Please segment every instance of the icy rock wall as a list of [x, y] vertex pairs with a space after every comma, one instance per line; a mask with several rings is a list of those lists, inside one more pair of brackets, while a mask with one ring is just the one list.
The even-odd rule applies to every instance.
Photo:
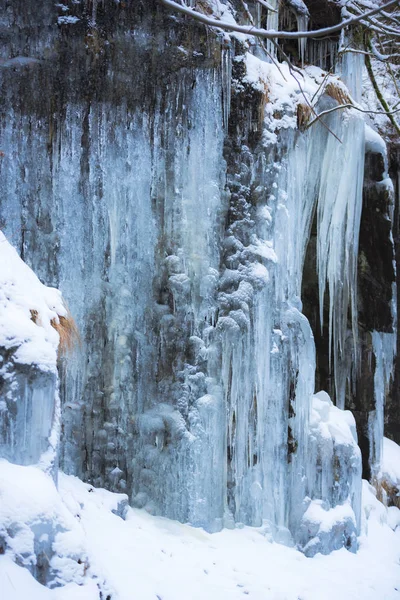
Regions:
[[[335, 112], [327, 120], [342, 144], [318, 123], [302, 134], [296, 129], [297, 83], [294, 98], [278, 98], [284, 80], [245, 82], [248, 64], [232, 47], [221, 55], [220, 43], [199, 30], [164, 22], [154, 7], [125, 11], [114, 5], [109, 14], [99, 11], [97, 29], [85, 16], [71, 29], [40, 13], [35, 17], [45, 21], [49, 62], [43, 61], [45, 42], [30, 32], [31, 52], [39, 61], [3, 72], [3, 90], [9, 106], [1, 124], [2, 151], [1, 174], [5, 188], [0, 210], [7, 232], [42, 279], [61, 288], [78, 323], [83, 341], [74, 358], [61, 364], [63, 408], [62, 462], [64, 469], [96, 484], [128, 493], [134, 506], [215, 530], [238, 522], [259, 525], [267, 518], [276, 529], [276, 538], [288, 542], [292, 534], [303, 546], [308, 542], [298, 534], [308, 500], [321, 500], [323, 512], [347, 504], [357, 531], [359, 495], [359, 457], [352, 442], [346, 452], [330, 441], [326, 476], [308, 460], [310, 415], [314, 390], [315, 348], [311, 327], [302, 313], [301, 290], [304, 259], [314, 215], [318, 210], [320, 295], [329, 281], [331, 335], [338, 353], [343, 347], [343, 311], [355, 306], [354, 285], [363, 162], [364, 126], [359, 116]], [[337, 472], [351, 483], [328, 485], [336, 461], [345, 463]], [[318, 108], [333, 107], [334, 99], [323, 95]], [[317, 466], [324, 452], [322, 435], [319, 450], [313, 450]], [[50, 92], [44, 103], [40, 83]], [[319, 85], [307, 78], [313, 95]], [[30, 31], [30, 23], [21, 23], [21, 30]]]
[[[220, 244], [224, 223], [224, 200], [221, 196], [223, 164], [221, 70], [192, 72], [188, 70], [157, 90], [150, 112], [143, 114], [143, 103], [136, 108], [97, 102], [68, 104], [55, 124], [21, 113], [9, 113], [3, 123], [2, 136], [5, 157], [2, 165], [7, 193], [2, 212], [7, 230], [44, 279], [59, 282], [81, 330], [83, 343], [65, 369], [62, 386], [64, 408], [62, 461], [65, 469], [115, 489], [128, 489], [136, 504], [172, 517], [199, 522], [197, 491], [199, 477], [211, 472], [197, 462], [213, 449], [209, 438], [195, 438], [189, 431], [188, 420], [199, 418], [189, 413], [190, 404], [208, 393], [205, 378], [199, 367], [185, 366], [192, 356], [204, 355], [198, 335], [207, 325], [215, 323], [215, 303], [212, 299], [218, 278]], [[210, 495], [217, 494], [219, 501], [206, 497], [207, 509], [222, 515], [222, 489], [217, 472], [207, 488]], [[187, 60], [188, 50], [172, 47], [182, 64]], [[140, 39], [132, 54], [137, 61], [142, 47], [149, 42]], [[41, 152], [49, 142], [50, 127], [52, 152]], [[33, 202], [24, 195], [25, 188], [36, 197]], [[213, 521], [208, 512], [203, 523]]]
[[396, 270], [394, 262], [394, 242], [392, 232], [392, 226], [394, 214], [394, 192], [392, 182], [388, 175], [388, 162], [385, 142], [369, 127], [366, 127], [366, 154], [363, 199], [363, 211], [361, 223], [359, 256], [358, 261], [359, 313], [360, 335], [357, 360], [358, 366], [351, 376], [356, 389], [351, 392], [345, 403], [355, 412], [363, 456], [363, 472], [364, 478], [376, 477], [380, 469], [381, 456], [386, 408], [386, 401], [390, 396], [390, 388], [393, 377], [394, 361], [396, 353], [396, 329], [397, 325], [396, 292]]
[[[307, 319], [302, 315], [301, 290], [304, 259], [315, 210], [318, 210], [319, 275], [322, 296], [328, 281], [331, 298], [331, 338], [340, 346], [340, 335], [347, 334], [347, 322], [341, 325], [339, 318], [352, 302], [357, 315], [356, 299], [350, 296], [356, 285], [356, 260], [358, 249], [358, 231], [361, 211], [364, 144], [364, 123], [356, 114], [343, 117], [333, 113], [328, 126], [342, 141], [342, 145], [320, 124], [302, 135], [289, 125], [296, 105], [279, 96], [279, 85], [276, 81], [277, 87], [267, 90], [274, 108], [267, 112], [264, 133], [257, 138], [256, 122], [250, 121], [245, 141], [230, 131], [236, 143], [228, 161], [228, 186], [231, 192], [225, 255], [225, 270], [222, 275], [218, 326], [225, 328], [222, 349], [224, 386], [228, 411], [228, 507], [235, 520], [259, 524], [263, 518], [291, 531], [301, 543], [299, 525], [306, 507], [302, 501], [306, 496], [322, 499], [326, 511], [345, 503], [351, 516], [348, 530], [349, 548], [356, 548], [355, 536], [359, 528], [361, 460], [357, 446], [354, 421], [350, 444], [337, 441], [337, 449], [328, 451], [322, 440], [318, 451], [309, 449], [309, 421], [314, 386], [315, 356], [314, 339]], [[262, 68], [253, 57], [246, 57], [247, 72], [255, 73]], [[245, 111], [246, 103], [235, 97], [234, 102], [237, 112]], [[330, 97], [321, 97], [320, 109], [334, 103]], [[321, 480], [321, 462], [323, 456], [330, 456], [324, 469]], [[345, 536], [342, 529], [337, 538], [342, 545]], [[238, 86], [237, 95], [251, 94]], [[236, 73], [240, 71], [240, 60], [236, 59]], [[342, 473], [345, 484], [337, 483]], [[336, 467], [338, 480], [334, 485], [334, 474]], [[355, 143], [358, 153], [351, 154]], [[238, 340], [239, 329], [245, 332]], [[279, 130], [279, 143], [274, 135]], [[328, 531], [325, 538], [333, 540]]]

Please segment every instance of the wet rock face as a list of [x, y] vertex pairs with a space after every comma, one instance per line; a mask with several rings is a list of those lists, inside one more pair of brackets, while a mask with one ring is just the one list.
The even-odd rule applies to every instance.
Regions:
[[366, 156], [364, 185], [363, 208], [360, 231], [359, 252], [359, 283], [360, 297], [359, 315], [360, 325], [366, 330], [388, 332], [393, 331], [393, 320], [391, 304], [393, 293], [392, 285], [395, 281], [395, 274], [393, 262], [394, 250], [391, 232], [392, 228], [393, 199], [390, 188], [385, 184], [384, 177], [385, 168], [384, 159], [381, 154], [368, 152]]
[[[193, 24], [188, 28], [182, 19], [175, 20], [169, 12], [163, 11], [155, 0], [118, 3], [110, 2], [68, 2], [61, 6], [46, 0], [38, 8], [34, 2], [9, 4], [0, 32], [3, 43], [0, 71], [2, 76], [2, 93], [9, 94], [13, 109], [43, 119], [42, 126], [48, 130], [48, 152], [56, 151], [55, 139], [60, 130], [68, 104], [83, 102], [111, 102], [115, 105], [125, 104], [131, 109], [138, 106], [143, 110], [153, 103], [155, 92], [168, 85], [168, 76], [183, 68], [207, 68], [214, 64], [214, 50], [202, 27]], [[17, 87], [20, 95], [13, 94]]]
[[[389, 172], [394, 184], [394, 204], [395, 208], [394, 213], [394, 238], [396, 269], [397, 299], [398, 306], [400, 301], [400, 214], [399, 210], [400, 202], [400, 148], [398, 144], [394, 143], [389, 147]], [[387, 400], [385, 427], [385, 434], [400, 445], [400, 360], [398, 351], [395, 366], [394, 377], [390, 395]], [[400, 349], [400, 334], [398, 327], [397, 332], [397, 348]]]
[[305, 3], [310, 13], [311, 23], [311, 29], [318, 29], [324, 27], [330, 27], [340, 22], [340, 9], [337, 3], [327, 0], [305, 0]]

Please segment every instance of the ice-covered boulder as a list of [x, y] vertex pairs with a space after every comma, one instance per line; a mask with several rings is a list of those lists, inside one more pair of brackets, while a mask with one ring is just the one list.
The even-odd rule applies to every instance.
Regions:
[[72, 333], [70, 320], [59, 291], [42, 284], [37, 277], [0, 232], [0, 457], [21, 465], [35, 464], [41, 461], [43, 467], [50, 467], [54, 460], [58, 436], [60, 413], [57, 384], [57, 353], [59, 342], [68, 343]]
[[350, 411], [344, 411], [334, 406], [326, 392], [319, 392], [313, 398], [310, 422], [310, 430], [308, 460], [308, 496], [305, 500], [305, 511], [297, 535], [298, 544], [307, 556], [313, 556], [317, 553], [327, 554], [333, 550], [345, 547], [353, 552], [357, 551], [357, 536], [360, 531], [360, 523], [362, 474], [361, 453], [357, 443], [357, 437], [354, 417]]
[[28, 569], [41, 584], [64, 585], [72, 581], [82, 585], [88, 562], [85, 546], [84, 533], [77, 520], [62, 501], [51, 477], [37, 467], [14, 465], [0, 458], [0, 554], [5, 554], [19, 565]]
[[[5, 600], [18, 600], [31, 597], [32, 590], [37, 588], [37, 598], [46, 598], [50, 600], [83, 598], [90, 600], [111, 597], [112, 591], [90, 556], [93, 550], [88, 543], [85, 529], [81, 521], [81, 514], [88, 500], [94, 512], [101, 510], [122, 518], [126, 510], [127, 496], [120, 494], [113, 494], [103, 490], [96, 490], [91, 486], [60, 473], [58, 490], [50, 474], [43, 471], [37, 466], [24, 466], [12, 464], [0, 458], [0, 597]], [[60, 594], [44, 595], [45, 588], [35, 587], [29, 577], [28, 572], [41, 584], [50, 588], [60, 588]], [[79, 501], [75, 493], [78, 487], [80, 492]], [[18, 572], [18, 567], [25, 569]], [[25, 593], [24, 588], [31, 590]]]

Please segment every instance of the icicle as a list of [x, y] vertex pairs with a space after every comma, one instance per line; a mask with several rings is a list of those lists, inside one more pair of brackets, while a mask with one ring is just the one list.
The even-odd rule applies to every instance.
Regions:
[[368, 430], [370, 445], [370, 452], [369, 459], [372, 476], [377, 476], [380, 470], [383, 446], [384, 428], [384, 410], [385, 400], [393, 373], [394, 365], [394, 359], [396, 352], [396, 333], [385, 333], [374, 331], [372, 333], [372, 345], [375, 358], [374, 389], [375, 410], [370, 412], [368, 422]]
[[[266, 30], [278, 30], [278, 20], [279, 0], [272, 0], [268, 2], [274, 10], [274, 11], [269, 10], [267, 15]], [[277, 58], [277, 52], [276, 47], [271, 40], [266, 40], [266, 48], [268, 52], [273, 58]]]
[[[307, 14], [297, 14], [296, 17], [297, 23], [297, 27], [298, 31], [307, 31], [308, 27], [309, 17]], [[301, 38], [298, 40], [299, 52], [302, 66], [304, 62], [307, 44], [307, 38]]]
[[[361, 102], [362, 88], [363, 90], [362, 77], [365, 63], [363, 54], [351, 52], [343, 52], [340, 64], [339, 72], [343, 81], [349, 90], [352, 97], [357, 103]], [[345, 49], [348, 47], [355, 47], [351, 40], [342, 30], [340, 42], [340, 48]]]
[[228, 125], [230, 111], [231, 97], [232, 68], [232, 63], [231, 52], [230, 48], [222, 50], [221, 70], [222, 72], [222, 84], [223, 106], [223, 112], [224, 126], [227, 131]]
[[320, 317], [322, 328], [325, 290], [327, 282], [329, 290], [329, 347], [333, 348], [334, 362], [335, 388], [341, 391], [337, 401], [339, 407], [344, 408], [344, 391], [342, 362], [345, 358], [348, 314], [351, 310], [353, 345], [357, 346], [357, 263], [359, 232], [362, 204], [362, 189], [364, 169], [364, 122], [356, 115], [349, 114], [344, 122], [343, 116], [337, 113], [333, 113], [328, 123], [330, 128], [340, 137], [342, 144], [340, 153], [338, 153], [338, 142], [333, 135], [329, 135], [322, 168], [318, 207], [318, 229], [317, 258], [319, 279]]

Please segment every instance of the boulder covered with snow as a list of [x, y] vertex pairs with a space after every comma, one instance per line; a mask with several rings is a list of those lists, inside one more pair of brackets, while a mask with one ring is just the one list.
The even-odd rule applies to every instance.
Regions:
[[74, 581], [79, 584], [83, 583], [84, 576], [88, 567], [85, 546], [84, 533], [76, 517], [73, 516], [61, 499], [51, 476], [34, 466], [26, 466], [14, 465], [3, 459], [0, 462], [0, 553], [6, 555], [19, 565], [27, 568], [36, 579], [43, 584], [62, 585]]
[[395, 507], [400, 508], [400, 446], [393, 441], [384, 437], [380, 470], [377, 480], [378, 498], [383, 501], [383, 503], [389, 507]]
[[57, 382], [57, 352], [61, 335], [68, 338], [68, 316], [59, 291], [42, 284], [34, 273], [23, 261], [0, 231], [0, 456], [14, 463], [26, 465], [42, 462], [44, 466], [50, 466], [54, 458], [55, 447], [58, 441], [59, 409]]
[[61, 500], [55, 485], [60, 415], [58, 388], [57, 357], [60, 344], [68, 344], [73, 331], [59, 291], [43, 285], [0, 231], [0, 555], [27, 569], [41, 583], [53, 586], [72, 583], [82, 584], [88, 567], [83, 532], [76, 518]]

